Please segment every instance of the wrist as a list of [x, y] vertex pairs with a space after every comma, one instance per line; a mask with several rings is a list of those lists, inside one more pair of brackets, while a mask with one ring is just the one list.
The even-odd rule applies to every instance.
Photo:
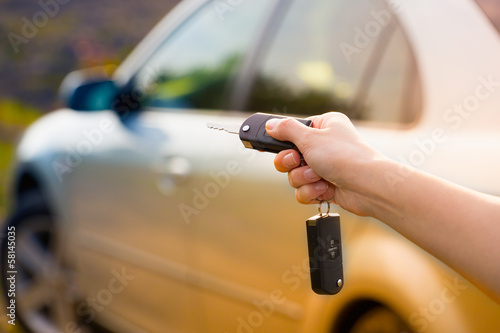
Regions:
[[389, 211], [393, 214], [397, 214], [397, 212], [393, 212], [393, 199], [398, 196], [399, 188], [403, 185], [405, 177], [409, 176], [411, 171], [398, 163], [380, 154], [376, 154], [372, 158], [357, 160], [351, 171], [351, 183], [350, 190], [357, 194], [358, 207], [362, 215], [374, 217], [379, 219]]

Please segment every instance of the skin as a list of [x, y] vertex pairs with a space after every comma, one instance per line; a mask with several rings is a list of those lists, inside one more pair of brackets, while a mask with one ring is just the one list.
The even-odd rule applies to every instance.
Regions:
[[267, 122], [266, 127], [268, 134], [279, 140], [293, 142], [302, 153], [307, 166], [301, 166], [299, 153], [295, 150], [282, 151], [276, 157], [274, 162], [277, 170], [288, 174], [290, 185], [295, 188], [296, 201], [303, 204], [317, 204], [318, 200], [328, 200], [357, 215], [373, 217], [385, 223], [454, 269], [500, 303], [500, 202], [500, 198], [473, 191], [414, 169], [409, 168], [387, 158], [366, 143], [345, 115], [333, 112], [309, 118], [313, 120], [313, 127], [307, 127], [293, 119], [278, 120], [274, 119]]

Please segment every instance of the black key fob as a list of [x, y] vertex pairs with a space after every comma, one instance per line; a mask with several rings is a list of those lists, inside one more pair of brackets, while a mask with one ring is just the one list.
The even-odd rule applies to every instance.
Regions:
[[[265, 127], [267, 121], [274, 118], [283, 119], [288, 118], [283, 116], [278, 116], [270, 114], [260, 113], [256, 113], [246, 119], [240, 128], [239, 133], [240, 139], [246, 148], [254, 149], [273, 153], [277, 153], [283, 150], [296, 148], [293, 143], [286, 141], [280, 141], [273, 138], [267, 134]], [[311, 120], [295, 118], [300, 122], [307, 126], [310, 126], [312, 122]]]
[[336, 294], [341, 290], [344, 283], [340, 222], [340, 218], [338, 214], [319, 214], [308, 219], [306, 223], [310, 266], [310, 271], [312, 290], [318, 294], [323, 294], [332, 295]]

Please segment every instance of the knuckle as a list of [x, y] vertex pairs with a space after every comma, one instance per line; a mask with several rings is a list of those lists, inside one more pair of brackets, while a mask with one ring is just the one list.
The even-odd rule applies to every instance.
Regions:
[[347, 115], [341, 112], [333, 111], [331, 112], [329, 112], [326, 114], [332, 117], [335, 117], [339, 119], [349, 119]]
[[302, 204], [307, 204], [311, 201], [310, 200], [306, 200], [302, 193], [300, 189], [296, 189], [295, 192], [296, 201]]
[[295, 120], [291, 118], [286, 118], [280, 122], [278, 126], [279, 129], [281, 130], [285, 130], [290, 128], [294, 126], [295, 124]]
[[345, 120], [349, 120], [348, 116], [346, 114], [339, 112], [334, 112], [334, 113], [338, 119]]
[[312, 184], [305, 184], [307, 185], [303, 185], [296, 188], [295, 193], [297, 201], [303, 204], [308, 204], [314, 201], [318, 196]]
[[288, 173], [288, 178], [290, 186], [295, 187], [293, 188], [298, 188], [300, 184], [299, 183], [297, 180], [297, 178], [295, 170], [296, 169], [292, 170]]

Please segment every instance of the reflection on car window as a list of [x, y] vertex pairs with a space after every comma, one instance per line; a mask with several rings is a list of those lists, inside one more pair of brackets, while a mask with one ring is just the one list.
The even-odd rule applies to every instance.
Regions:
[[361, 112], [357, 115], [357, 119], [364, 120], [375, 120], [380, 122], [393, 123], [408, 123], [414, 120], [416, 116], [415, 111], [415, 106], [408, 102], [411, 98], [410, 93], [414, 91], [409, 85], [415, 80], [416, 74], [413, 72], [412, 55], [401, 29], [395, 29], [387, 35], [387, 46], [384, 51], [369, 88], [368, 93], [365, 99], [361, 99], [358, 103], [362, 105]]
[[136, 76], [135, 81], [136, 88], [144, 98], [140, 105], [145, 106], [179, 108], [224, 109], [228, 101], [228, 85], [235, 76], [243, 57], [247, 51], [259, 26], [260, 21], [273, 1], [263, 0], [253, 0], [244, 2], [235, 7], [219, 8], [211, 1], [198, 11], [170, 36]]
[[[341, 0], [321, 1], [295, 0], [291, 5], [280, 27], [269, 48], [263, 55], [251, 89], [245, 109], [253, 111], [282, 111], [285, 107], [287, 112], [295, 114], [317, 114], [334, 110], [345, 113], [353, 119], [392, 122], [413, 121], [399, 114], [405, 113], [402, 100], [409, 85], [404, 81], [409, 79], [407, 68], [413, 60], [405, 39], [401, 35], [395, 16], [386, 6], [385, 2], [377, 0]], [[376, 84], [387, 84], [387, 87], [375, 87]], [[391, 100], [386, 100], [388, 94], [392, 95]]]

